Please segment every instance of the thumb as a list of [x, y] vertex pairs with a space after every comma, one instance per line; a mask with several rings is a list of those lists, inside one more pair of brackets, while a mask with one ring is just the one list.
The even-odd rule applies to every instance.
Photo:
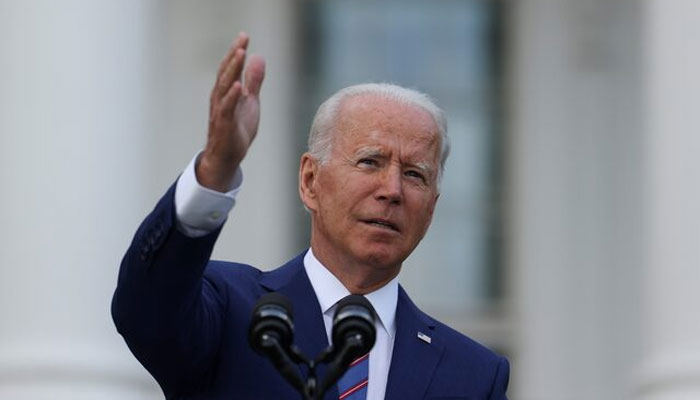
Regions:
[[246, 94], [250, 94], [257, 97], [259, 95], [261, 87], [265, 74], [265, 61], [261, 56], [255, 55], [251, 55], [249, 58], [244, 77], [245, 83], [245, 90]]

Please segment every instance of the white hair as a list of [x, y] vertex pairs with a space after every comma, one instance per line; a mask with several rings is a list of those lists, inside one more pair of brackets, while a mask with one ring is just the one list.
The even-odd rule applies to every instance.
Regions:
[[405, 104], [417, 107], [426, 111], [431, 115], [437, 127], [441, 143], [440, 156], [440, 165], [438, 175], [438, 184], [441, 178], [450, 149], [449, 139], [447, 135], [447, 124], [445, 114], [433, 101], [429, 96], [418, 91], [387, 83], [365, 83], [344, 88], [334, 94], [320, 105], [313, 120], [308, 140], [308, 150], [312, 157], [322, 164], [326, 162], [330, 156], [336, 119], [343, 101], [349, 98], [361, 95], [375, 95], [379, 97], [396, 101]]

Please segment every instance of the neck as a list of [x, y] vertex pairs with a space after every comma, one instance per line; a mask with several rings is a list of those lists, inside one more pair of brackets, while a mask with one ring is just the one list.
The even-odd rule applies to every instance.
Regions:
[[314, 255], [324, 267], [332, 273], [348, 290], [352, 294], [358, 294], [362, 295], [370, 293], [384, 286], [398, 275], [401, 265], [388, 267], [374, 265], [370, 263], [355, 260], [318, 243], [315, 243], [313, 236], [311, 246]]

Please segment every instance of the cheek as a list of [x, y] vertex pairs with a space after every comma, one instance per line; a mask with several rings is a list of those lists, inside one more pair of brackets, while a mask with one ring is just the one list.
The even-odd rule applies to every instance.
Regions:
[[334, 186], [335, 203], [341, 207], [348, 209], [360, 203], [365, 199], [371, 196], [373, 186], [372, 181], [365, 176], [346, 176], [338, 180], [338, 181]]
[[417, 227], [419, 229], [424, 233], [428, 228], [431, 222], [435, 204], [434, 196], [431, 195], [427, 196], [424, 194], [418, 198], [410, 209], [413, 210], [408, 214], [413, 216]]
[[346, 185], [338, 184], [332, 187], [328, 187], [328, 191], [324, 192], [324, 195], [319, 198], [320, 202], [321, 214], [329, 221], [333, 221], [332, 224], [338, 226], [341, 221], [348, 218], [351, 213], [351, 202], [349, 196], [349, 190]]

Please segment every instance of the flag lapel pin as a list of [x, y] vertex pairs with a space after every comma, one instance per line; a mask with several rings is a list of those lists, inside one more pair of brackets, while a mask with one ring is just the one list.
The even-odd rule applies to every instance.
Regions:
[[417, 335], [418, 338], [427, 343], [430, 344], [432, 340], [431, 337], [419, 331]]

